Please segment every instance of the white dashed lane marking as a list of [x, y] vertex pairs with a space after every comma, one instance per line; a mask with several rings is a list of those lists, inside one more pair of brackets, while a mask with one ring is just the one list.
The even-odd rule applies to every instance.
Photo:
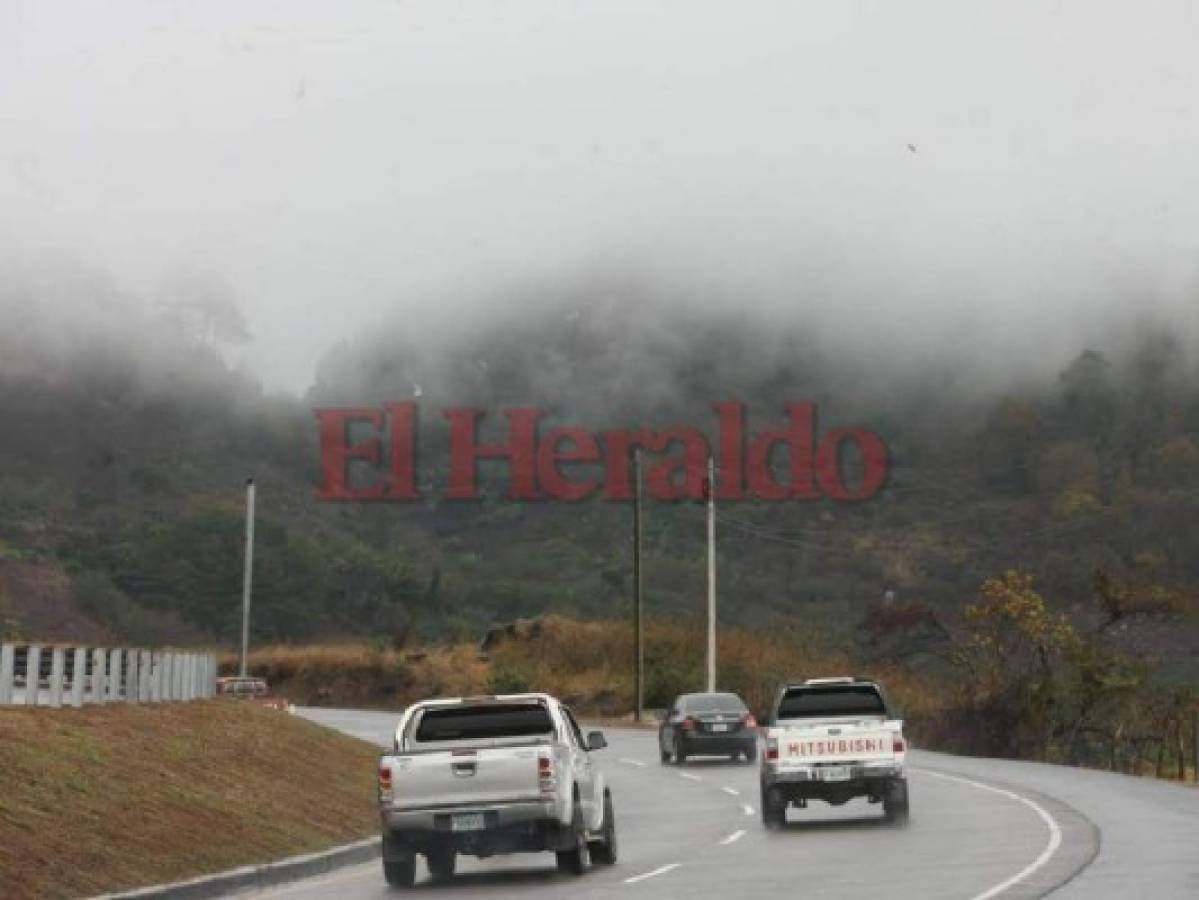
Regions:
[[649, 872], [645, 873], [625, 879], [625, 884], [634, 884], [666, 873], [678, 868], [680, 863], [672, 863], [660, 867]]

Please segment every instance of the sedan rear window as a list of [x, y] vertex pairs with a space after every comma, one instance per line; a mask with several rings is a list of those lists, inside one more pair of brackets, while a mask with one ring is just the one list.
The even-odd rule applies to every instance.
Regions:
[[684, 697], [680, 705], [683, 711], [696, 713], [726, 711], [737, 712], [745, 711], [746, 707], [742, 700], [736, 694], [703, 694]]
[[883, 699], [877, 689], [869, 685], [855, 686], [813, 687], [795, 688], [787, 691], [780, 703], [777, 715], [779, 719], [846, 716], [853, 715], [886, 715]]
[[555, 730], [548, 710], [542, 703], [522, 704], [492, 704], [473, 706], [459, 706], [426, 710], [421, 716], [415, 737], [418, 742], [473, 740], [550, 735]]

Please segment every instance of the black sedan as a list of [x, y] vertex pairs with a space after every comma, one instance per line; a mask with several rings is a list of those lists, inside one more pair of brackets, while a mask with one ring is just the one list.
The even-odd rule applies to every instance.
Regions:
[[659, 734], [661, 762], [681, 764], [690, 756], [723, 755], [735, 760], [740, 757], [752, 763], [757, 757], [757, 723], [740, 697], [731, 693], [692, 693], [678, 696], [661, 723]]

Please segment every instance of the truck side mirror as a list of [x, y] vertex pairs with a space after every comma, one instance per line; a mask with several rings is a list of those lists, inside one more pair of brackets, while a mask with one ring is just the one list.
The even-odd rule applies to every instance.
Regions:
[[608, 744], [604, 735], [601, 731], [593, 731], [588, 733], [587, 740], [587, 750], [592, 751], [606, 748]]

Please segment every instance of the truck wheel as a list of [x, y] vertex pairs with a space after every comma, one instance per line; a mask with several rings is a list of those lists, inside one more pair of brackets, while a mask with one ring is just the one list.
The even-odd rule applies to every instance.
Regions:
[[887, 820], [895, 824], [902, 825], [907, 823], [909, 819], [909, 806], [908, 789], [906, 779], [900, 778], [889, 782], [883, 799], [884, 813]]
[[660, 760], [663, 765], [668, 765], [671, 761], [671, 754], [669, 751], [660, 748]]
[[757, 747], [755, 742], [745, 753], [745, 760], [747, 764], [753, 764], [757, 759]]
[[764, 826], [769, 830], [782, 829], [786, 823], [786, 806], [777, 802], [770, 791], [762, 789], [760, 799], [761, 815]]
[[677, 744], [674, 753], [674, 761], [675, 765], [682, 765], [685, 763], [687, 756], [686, 752]]
[[404, 860], [390, 861], [384, 859], [383, 866], [385, 879], [390, 886], [400, 888], [411, 888], [415, 882], [415, 857], [410, 857]]
[[450, 849], [434, 851], [427, 854], [426, 861], [431, 875], [438, 880], [447, 880], [453, 877], [456, 864], [456, 852]]
[[603, 865], [611, 865], [617, 863], [617, 840], [613, 808], [610, 794], [605, 791], [603, 811], [603, 821], [602, 838], [589, 844], [590, 857], [595, 863]]
[[557, 867], [560, 872], [577, 876], [582, 875], [586, 871], [589, 860], [589, 850], [579, 802], [576, 797], [572, 822], [572, 831], [574, 844], [570, 849], [556, 851]]

